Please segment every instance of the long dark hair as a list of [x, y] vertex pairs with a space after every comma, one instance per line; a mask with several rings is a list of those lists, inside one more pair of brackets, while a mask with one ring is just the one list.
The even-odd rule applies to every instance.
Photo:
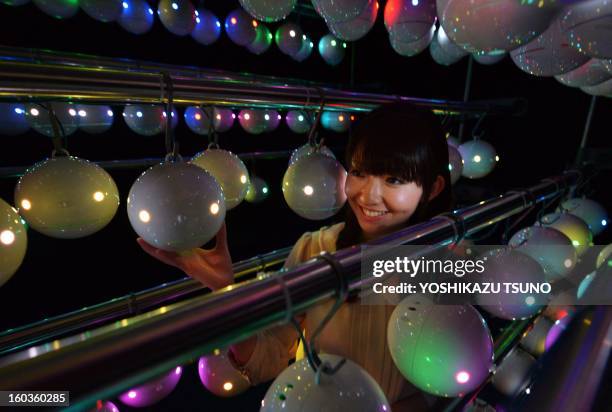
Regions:
[[[364, 173], [376, 175], [391, 175], [413, 182], [422, 187], [423, 193], [418, 206], [413, 215], [406, 221], [405, 227], [428, 220], [434, 216], [451, 210], [452, 196], [449, 168], [448, 147], [440, 122], [431, 110], [418, 107], [408, 103], [392, 103], [380, 107], [370, 113], [356, 124], [346, 150], [346, 166], [350, 169], [354, 166]], [[363, 242], [363, 234], [356, 217], [347, 202], [345, 225], [337, 240], [337, 250]], [[444, 189], [432, 200], [428, 201], [438, 174], [445, 180]]]

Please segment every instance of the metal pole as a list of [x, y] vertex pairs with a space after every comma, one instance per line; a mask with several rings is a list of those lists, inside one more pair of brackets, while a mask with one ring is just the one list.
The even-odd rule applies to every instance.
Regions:
[[[141, 159], [128, 159], [118, 160], [98, 161], [92, 162], [107, 170], [138, 169], [155, 165], [163, 162], [164, 158], [145, 158]], [[237, 155], [243, 160], [255, 160], [260, 159], [269, 160], [286, 158], [290, 156], [293, 151], [271, 151], [269, 152], [256, 152], [242, 153]], [[12, 178], [21, 176], [32, 166], [16, 166], [12, 167], [0, 167], [0, 178]]]
[[584, 156], [584, 152], [587, 144], [589, 133], [594, 112], [597, 98], [594, 94], [591, 98], [590, 104], [586, 120], [580, 145], [578, 149], [576, 158], [574, 163], [575, 167], [580, 167]]
[[[190, 278], [185, 278], [177, 281], [166, 283], [150, 289], [134, 293], [76, 311], [21, 327], [10, 329], [0, 334], [0, 355], [6, 355], [40, 343], [52, 341], [68, 334], [109, 323], [150, 310], [158, 306], [208, 292], [201, 283]], [[287, 247], [248, 259], [234, 264], [233, 269], [237, 280], [242, 280], [255, 272], [265, 270], [283, 262], [293, 247]]]
[[[468, 65], [465, 84], [463, 99], [464, 102], [468, 102], [471, 89], [472, 74], [473, 68], [473, 63], [474, 59], [472, 55], [470, 55], [468, 61]], [[465, 118], [462, 116], [461, 122], [459, 128], [458, 138], [461, 143], [464, 137], [465, 122]]]
[[[272, 277], [244, 282], [204, 296], [194, 298], [163, 314], [138, 321], [130, 325], [83, 337], [82, 341], [65, 345], [60, 340], [55, 348], [34, 348], [0, 359], [0, 389], [27, 390], [45, 389], [70, 390], [73, 408], [83, 408], [99, 399], [111, 397], [128, 387], [134, 386], [220, 346], [241, 340], [260, 330], [285, 321], [287, 314], [286, 295], [290, 295], [294, 315], [298, 314], [334, 295], [337, 287], [337, 276], [329, 263], [321, 260], [313, 260]], [[576, 182], [580, 174], [574, 171], [547, 180], [526, 190], [507, 194], [454, 213], [454, 222], [446, 217], [433, 219], [425, 223], [407, 228], [370, 244], [393, 246], [401, 244], [431, 245], [430, 248], [441, 248], [456, 240], [459, 228], [468, 235], [486, 226], [494, 224], [505, 217], [518, 213], [565, 190]], [[345, 272], [350, 291], [357, 291], [374, 283], [376, 278], [361, 279], [362, 249], [354, 247], [335, 252], [334, 259]], [[82, 377], [95, 375], [95, 380]]]
[[[282, 83], [256, 79], [244, 80], [235, 78], [229, 73], [226, 78], [179, 75], [172, 76], [173, 88], [173, 102], [177, 105], [206, 105], [240, 107], [251, 107], [316, 110], [324, 98], [326, 110], [337, 110], [353, 112], [367, 112], [384, 103], [404, 101], [439, 112], [454, 114], [461, 113], [474, 115], [481, 113], [509, 115], [519, 114], [524, 108], [526, 101], [519, 99], [504, 99], [488, 101], [462, 102], [369, 93], [306, 85], [288, 80]], [[0, 100], [36, 101], [55, 100], [116, 104], [139, 103], [164, 104], [166, 100], [162, 92], [163, 79], [162, 72], [101, 68], [92, 63], [75, 66], [60, 64], [23, 63], [8, 60], [0, 62]]]

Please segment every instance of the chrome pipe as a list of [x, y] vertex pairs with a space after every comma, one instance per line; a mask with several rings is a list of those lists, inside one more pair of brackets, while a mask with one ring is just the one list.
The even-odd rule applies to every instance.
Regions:
[[[124, 159], [118, 160], [92, 161], [106, 170], [142, 169], [140, 168], [150, 167], [163, 162], [165, 158], [145, 158], [141, 159]], [[276, 159], [289, 158], [292, 153], [291, 149], [283, 151], [257, 152], [240, 153], [236, 155], [243, 160], [272, 160]], [[31, 166], [22, 166], [0, 167], [0, 179], [5, 178], [12, 178], [21, 177]]]
[[[0, 333], [0, 356], [20, 351], [28, 347], [58, 339], [68, 334], [96, 327], [116, 321], [126, 317], [134, 316], [162, 305], [204, 293], [209, 290], [199, 282], [188, 277], [176, 281], [165, 283], [149, 289], [133, 293], [72, 312], [20, 327], [10, 329]], [[257, 271], [264, 271], [268, 268], [283, 263], [293, 247], [287, 247], [235, 263], [233, 267], [236, 279], [240, 281]]]
[[24, 58], [30, 51], [8, 52], [0, 56], [0, 99], [26, 101], [64, 100], [111, 104], [140, 103], [165, 103], [164, 84], [164, 75], [170, 73], [173, 89], [173, 102], [178, 105], [204, 105], [316, 110], [324, 100], [326, 109], [353, 112], [367, 112], [384, 103], [403, 101], [451, 114], [490, 114], [514, 115], [523, 113], [527, 102], [522, 99], [505, 99], [467, 102], [367, 93], [339, 89], [287, 79], [261, 77], [222, 72], [214, 73], [190, 67], [165, 70], [163, 65], [137, 65], [135, 70], [131, 61], [90, 56], [84, 57], [54, 57], [54, 52], [38, 52], [35, 58]]
[[[64, 345], [61, 340], [56, 347], [35, 347], [0, 359], [0, 390], [70, 389], [74, 410], [93, 404], [96, 400], [112, 397], [126, 388], [134, 386], [214, 349], [244, 339], [260, 330], [285, 322], [290, 315], [302, 313], [308, 308], [334, 295], [337, 289], [337, 276], [328, 262], [315, 259], [274, 276], [244, 282], [204, 296], [195, 297], [164, 313], [146, 318], [132, 324], [99, 333], [93, 332], [79, 341]], [[521, 192], [522, 207], [517, 207], [516, 191], [505, 196], [482, 202], [474, 209], [454, 213], [452, 218], [436, 217], [425, 223], [407, 228], [375, 243], [394, 245], [400, 240], [405, 244], [428, 244], [432, 247], [441, 247], [458, 239], [458, 233], [467, 233], [492, 221], [492, 215], [515, 214], [576, 183], [580, 175], [578, 172], [568, 172]], [[350, 291], [357, 291], [377, 279], [361, 280], [360, 266], [362, 257], [360, 246], [356, 246], [336, 252], [333, 256], [345, 275]], [[292, 313], [288, 313], [287, 294], [291, 300]], [[95, 381], [82, 377], [95, 375]], [[542, 196], [531, 196], [535, 191]], [[482, 216], [476, 211], [481, 208]]]

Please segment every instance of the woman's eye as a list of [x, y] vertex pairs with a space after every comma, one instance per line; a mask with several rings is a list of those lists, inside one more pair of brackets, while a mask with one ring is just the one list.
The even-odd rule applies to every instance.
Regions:
[[351, 176], [360, 177], [362, 176], [361, 172], [358, 170], [354, 169], [349, 172]]
[[404, 184], [405, 182], [403, 179], [395, 177], [389, 177], [385, 180], [389, 183], [395, 185]]

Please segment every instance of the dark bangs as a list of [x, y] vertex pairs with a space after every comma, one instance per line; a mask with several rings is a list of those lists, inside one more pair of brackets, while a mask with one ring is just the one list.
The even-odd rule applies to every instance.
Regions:
[[406, 103], [397, 103], [390, 105], [385, 105], [369, 114], [356, 124], [346, 151], [346, 161], [348, 169], [355, 168], [366, 173], [376, 175], [391, 175], [417, 184], [424, 189], [424, 197], [427, 198], [437, 175], [448, 176], [448, 149], [439, 121], [430, 110], [422, 109]]
[[[439, 214], [451, 211], [452, 195], [449, 168], [448, 147], [439, 120], [430, 110], [417, 107], [407, 103], [394, 103], [381, 106], [366, 116], [355, 125], [346, 152], [346, 164], [349, 169], [354, 168], [366, 174], [381, 175], [390, 175], [419, 185], [424, 190], [419, 204], [412, 216], [405, 222], [405, 226], [423, 222]], [[356, 218], [347, 202], [345, 206], [345, 226], [339, 235], [336, 246], [340, 249], [358, 244], [363, 242], [363, 234]], [[445, 182], [445, 186], [441, 193], [430, 201], [428, 200], [437, 176], [442, 176]]]

